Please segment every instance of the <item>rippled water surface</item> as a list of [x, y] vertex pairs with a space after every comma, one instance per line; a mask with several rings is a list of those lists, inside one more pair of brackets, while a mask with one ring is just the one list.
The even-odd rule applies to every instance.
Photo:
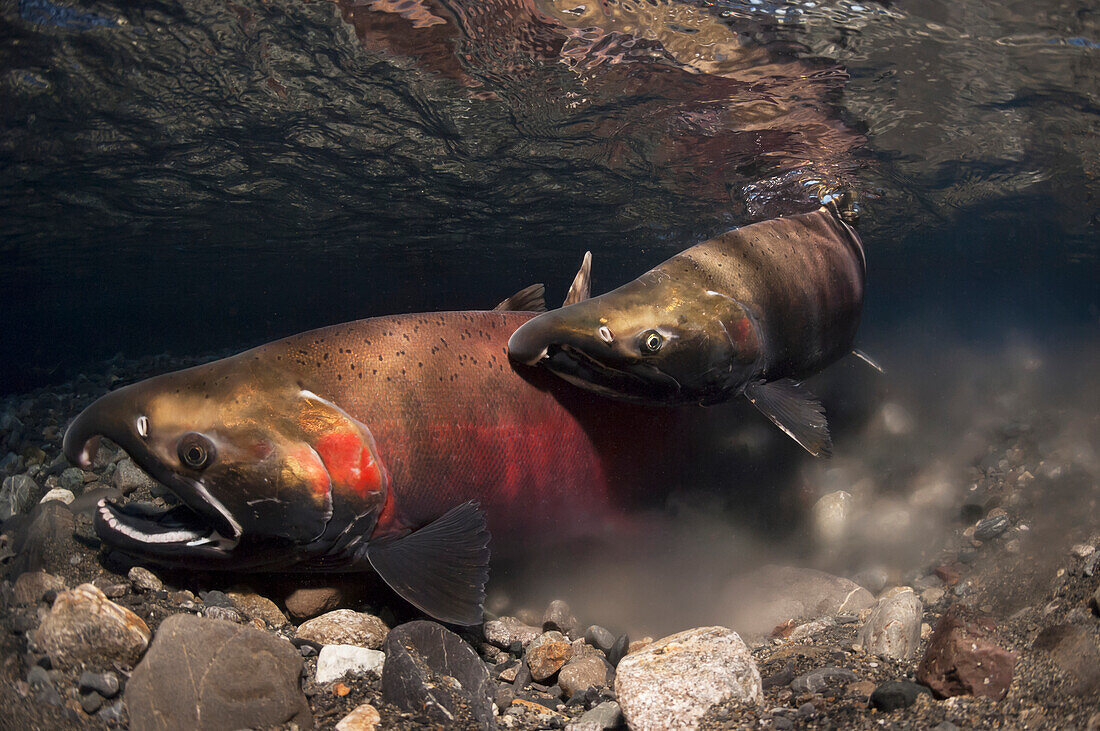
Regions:
[[197, 353], [245, 346], [305, 328], [382, 312], [486, 306], [529, 281], [546, 281], [557, 298], [585, 248], [594, 250], [598, 291], [634, 276], [675, 250], [739, 223], [808, 208], [826, 191], [848, 187], [860, 195], [870, 267], [865, 339], [910, 326], [916, 314], [968, 339], [1097, 323], [1100, 13], [1087, 2], [713, 2], [556, 0], [128, 3], [7, 0], [0, 29], [0, 248], [5, 331], [2, 373], [5, 392], [58, 379], [113, 353]]

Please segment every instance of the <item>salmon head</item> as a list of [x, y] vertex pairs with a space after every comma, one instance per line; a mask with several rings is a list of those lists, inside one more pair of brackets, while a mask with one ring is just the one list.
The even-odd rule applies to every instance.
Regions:
[[107, 545], [169, 564], [235, 567], [298, 561], [306, 556], [326, 556], [354, 522], [369, 521], [368, 534], [386, 497], [387, 477], [368, 429], [337, 406], [303, 387], [293, 375], [270, 365], [252, 351], [234, 357], [143, 381], [107, 394], [86, 408], [70, 425], [64, 437], [64, 452], [71, 462], [86, 468], [92, 461], [99, 437], [106, 437], [126, 451], [134, 462], [178, 497], [181, 504], [163, 513], [101, 500], [94, 516], [95, 531]]
[[760, 330], [746, 308], [728, 296], [707, 290], [684, 278], [670, 277], [665, 270], [676, 258], [612, 292], [536, 316], [513, 332], [508, 344], [510, 358], [517, 362], [545, 367], [575, 385], [623, 400], [671, 404], [722, 401], [756, 374], [761, 356]]

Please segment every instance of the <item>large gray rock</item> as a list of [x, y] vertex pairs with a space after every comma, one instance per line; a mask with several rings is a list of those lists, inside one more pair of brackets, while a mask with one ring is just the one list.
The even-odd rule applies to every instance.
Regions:
[[169, 617], [161, 625], [144, 659], [135, 669], [126, 687], [125, 698], [133, 729], [231, 729], [265, 727], [294, 723], [305, 730], [314, 727], [307, 701], [300, 688], [301, 657], [291, 644], [266, 632], [218, 620], [180, 614]]
[[4, 479], [0, 488], [0, 521], [5, 520], [13, 516], [28, 512], [38, 501], [43, 491], [32, 478], [25, 474], [17, 474]]
[[774, 628], [791, 620], [810, 620], [820, 617], [856, 613], [875, 604], [874, 596], [868, 591], [850, 580], [810, 569], [769, 565], [734, 580], [726, 588], [724, 600], [730, 611], [732, 626], [748, 636], [768, 635]]
[[920, 641], [920, 630], [923, 605], [911, 587], [904, 586], [891, 588], [879, 600], [859, 632], [858, 641], [867, 653], [900, 660], [908, 659], [916, 654]]
[[425, 716], [434, 723], [457, 727], [477, 726], [495, 728], [496, 722], [493, 712], [493, 698], [495, 687], [486, 667], [473, 649], [457, 635], [438, 624], [428, 621], [413, 621], [390, 630], [383, 647], [387, 658], [382, 673], [382, 698], [403, 710]]
[[713, 706], [733, 700], [749, 704], [760, 704], [763, 700], [761, 677], [749, 649], [737, 633], [724, 627], [701, 627], [666, 637], [622, 659], [617, 668], [615, 691], [628, 725], [635, 731], [645, 731], [671, 728], [695, 728], [703, 715]]
[[298, 638], [309, 640], [324, 645], [352, 645], [377, 650], [382, 646], [389, 629], [383, 621], [375, 616], [346, 609], [337, 609], [303, 623], [297, 630], [296, 634]]
[[99, 667], [109, 667], [114, 663], [130, 666], [135, 664], [149, 643], [150, 631], [142, 619], [129, 610], [111, 601], [97, 588], [91, 584], [82, 584], [74, 589], [59, 593], [51, 610], [35, 634], [35, 642], [40, 649], [47, 653], [56, 667], [72, 667], [82, 663]]

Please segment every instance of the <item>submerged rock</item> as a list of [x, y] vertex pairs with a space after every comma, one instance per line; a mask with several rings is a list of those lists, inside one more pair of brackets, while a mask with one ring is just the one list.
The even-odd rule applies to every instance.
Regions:
[[339, 587], [301, 587], [292, 591], [285, 599], [285, 605], [289, 614], [296, 620], [307, 620], [337, 608], [344, 600], [343, 593]]
[[112, 478], [113, 484], [125, 494], [143, 487], [150, 490], [159, 484], [143, 470], [135, 464], [131, 458], [127, 457], [118, 462]]
[[22, 514], [26, 512], [37, 503], [42, 492], [37, 483], [26, 474], [18, 474], [4, 479], [0, 488], [0, 521], [6, 520], [12, 516]]
[[127, 577], [134, 589], [140, 592], [150, 592], [161, 591], [164, 589], [163, 584], [159, 578], [151, 571], [143, 567], [137, 566], [132, 566], [128, 573]]
[[737, 633], [723, 627], [703, 627], [685, 631], [659, 640], [646, 648], [622, 659], [617, 668], [615, 691], [628, 725], [636, 731], [674, 727], [694, 728], [705, 713], [714, 706], [732, 700], [750, 704], [760, 704], [763, 700], [760, 674], [748, 648]]
[[11, 563], [10, 575], [17, 575], [24, 572], [42, 570], [55, 574], [62, 574], [72, 569], [72, 559], [83, 555], [72, 537], [75, 527], [74, 517], [66, 505], [56, 500], [36, 505], [28, 517], [28, 522], [16, 532], [13, 549], [16, 554]]
[[879, 600], [858, 634], [858, 641], [868, 653], [901, 660], [907, 659], [915, 654], [920, 642], [920, 629], [923, 606], [911, 587], [895, 587], [884, 594]]
[[225, 729], [258, 727], [292, 723], [303, 729], [313, 728], [313, 718], [300, 687], [301, 658], [291, 644], [268, 633], [249, 627], [179, 613], [168, 618], [162, 623], [146, 656], [135, 669], [126, 687], [125, 698], [133, 728]]
[[130, 666], [135, 664], [149, 643], [151, 632], [143, 620], [131, 611], [112, 602], [97, 588], [90, 584], [83, 584], [72, 590], [61, 592], [57, 597], [50, 612], [35, 635], [36, 644], [49, 655], [52, 662], [59, 667], [71, 667], [84, 663], [95, 666], [109, 666], [114, 663]]
[[316, 678], [316, 682], [322, 684], [338, 680], [348, 673], [355, 675], [363, 675], [369, 672], [380, 673], [386, 658], [385, 654], [379, 651], [352, 645], [338, 644], [329, 644], [322, 647], [318, 656]]
[[916, 683], [906, 680], [897, 680], [883, 683], [872, 692], [869, 699], [872, 706], [881, 711], [887, 712], [907, 707], [913, 704], [921, 693], [930, 693], [929, 689]]
[[373, 731], [381, 720], [380, 714], [376, 708], [368, 703], [364, 703], [354, 709], [335, 725], [335, 731]]
[[561, 600], [552, 600], [548, 606], [543, 617], [542, 626], [544, 631], [558, 631], [572, 638], [577, 635], [579, 628], [578, 622], [567, 603]]
[[480, 726], [495, 727], [496, 721], [493, 712], [494, 684], [485, 665], [470, 646], [457, 635], [437, 623], [421, 620], [401, 625], [390, 631], [384, 645], [386, 660], [382, 673], [382, 692], [384, 700], [406, 711], [422, 714], [437, 724], [469, 725], [473, 722]]
[[486, 641], [499, 648], [507, 650], [517, 641], [524, 648], [543, 633], [539, 628], [525, 624], [515, 617], [506, 616], [496, 620], [492, 620], [484, 624], [483, 631]]
[[1033, 644], [1034, 649], [1046, 653], [1058, 670], [1066, 675], [1070, 692], [1083, 696], [1088, 696], [1100, 693], [1100, 648], [1092, 632], [1083, 625], [1059, 624], [1045, 629], [1040, 633]]
[[876, 601], [870, 592], [850, 580], [811, 569], [781, 566], [767, 566], [740, 577], [727, 585], [724, 602], [732, 609], [732, 624], [748, 635], [767, 635], [776, 627], [789, 621], [810, 620], [826, 616], [856, 613], [873, 605]]
[[572, 656], [572, 643], [558, 631], [550, 631], [543, 634], [531, 642], [526, 651], [526, 660], [532, 676], [536, 681], [542, 682], [558, 671]]
[[287, 622], [286, 617], [274, 602], [258, 594], [250, 592], [237, 592], [231, 591], [226, 594], [236, 609], [253, 619], [260, 619], [272, 627], [278, 628], [284, 626]]
[[931, 689], [940, 698], [962, 695], [986, 696], [998, 700], [1005, 697], [1013, 676], [1016, 655], [1000, 647], [989, 638], [994, 625], [992, 619], [956, 603], [947, 611], [938, 623], [917, 672], [917, 680]]
[[327, 613], [303, 623], [296, 631], [297, 638], [306, 639], [324, 645], [352, 645], [376, 650], [381, 648], [389, 629], [383, 621], [375, 616], [346, 609], [340, 609]]
[[62, 591], [67, 587], [63, 578], [41, 571], [31, 571], [19, 575], [15, 582], [13, 592], [16, 603], [25, 605], [38, 603], [50, 591]]
[[50, 490], [43, 496], [39, 502], [45, 502], [56, 501], [66, 505], [72, 503], [75, 499], [73, 492], [64, 488], [55, 488]]
[[560, 669], [558, 677], [558, 684], [562, 690], [564, 697], [570, 698], [577, 693], [582, 693], [591, 687], [601, 687], [607, 685], [610, 667], [602, 657], [594, 656], [573, 658]]

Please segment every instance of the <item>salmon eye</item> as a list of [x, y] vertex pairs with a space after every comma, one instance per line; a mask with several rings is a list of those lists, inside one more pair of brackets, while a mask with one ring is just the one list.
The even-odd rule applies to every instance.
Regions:
[[640, 337], [640, 348], [644, 354], [652, 354], [658, 352], [662, 345], [664, 340], [661, 334], [654, 330], [648, 330]]
[[188, 433], [180, 440], [177, 450], [180, 461], [188, 467], [194, 470], [201, 470], [208, 466], [214, 459], [216, 452], [214, 445], [210, 440], [201, 434], [195, 433]]

